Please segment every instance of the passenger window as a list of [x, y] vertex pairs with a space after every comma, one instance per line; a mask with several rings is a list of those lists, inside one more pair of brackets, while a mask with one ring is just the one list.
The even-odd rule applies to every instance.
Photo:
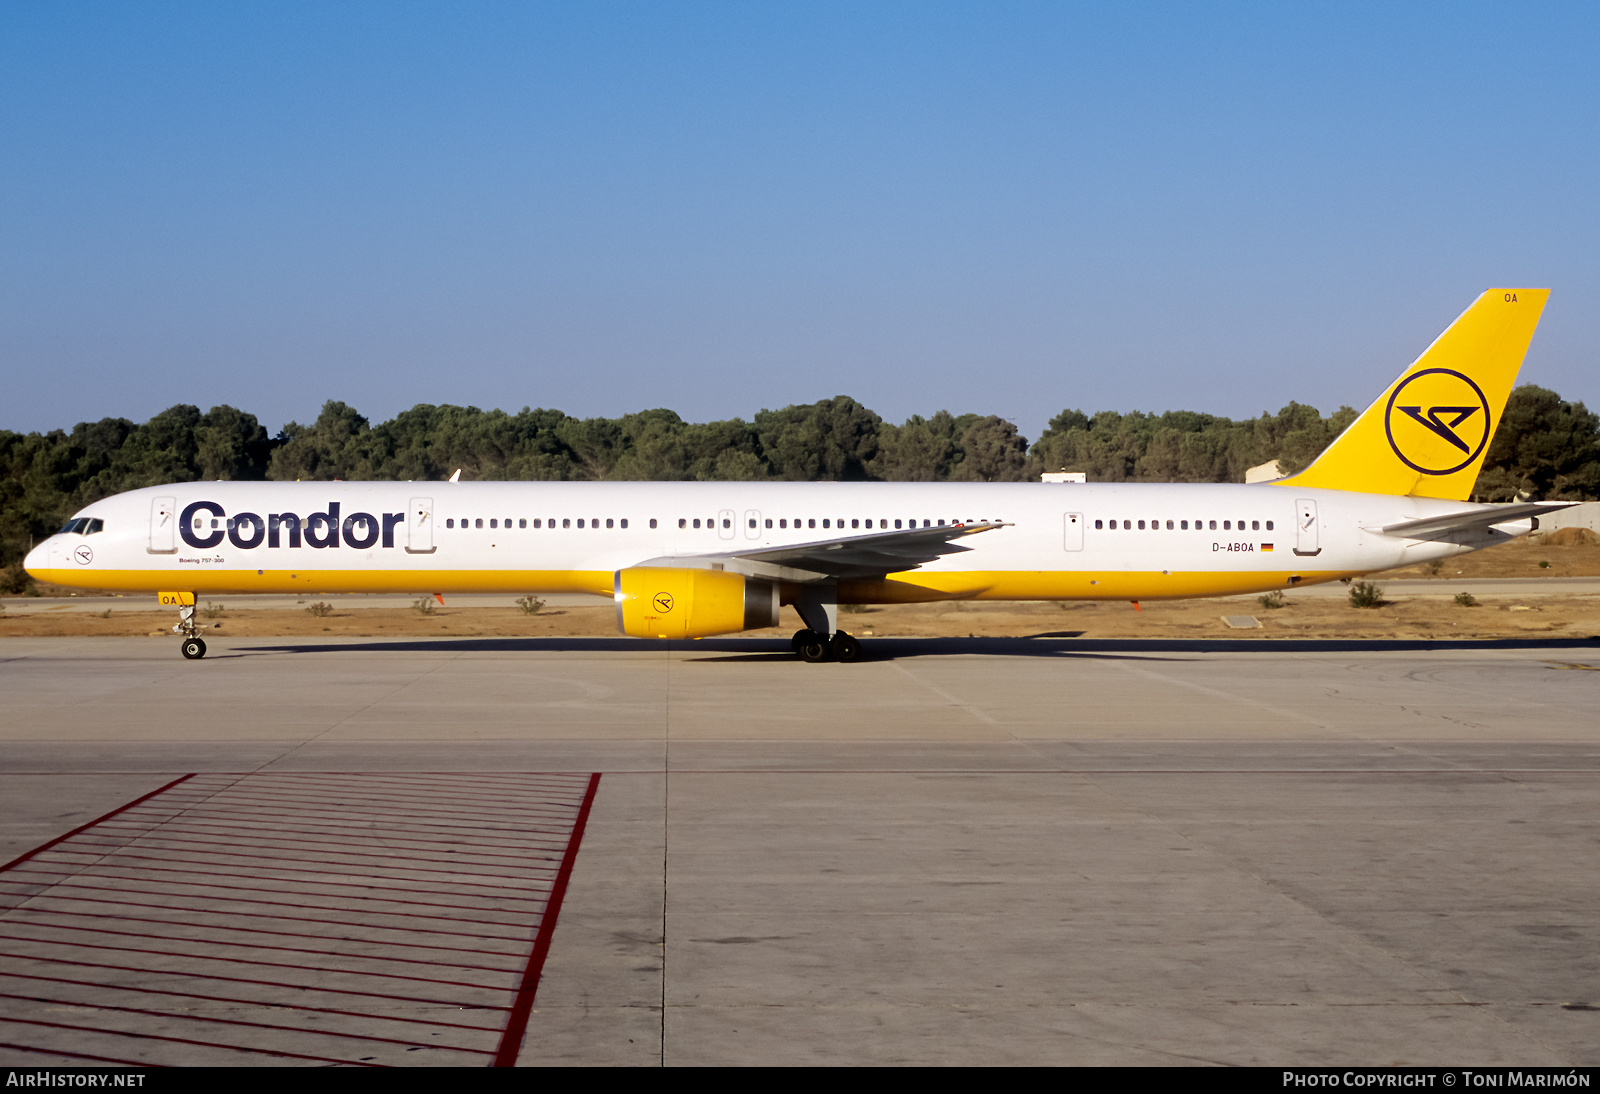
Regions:
[[453, 529], [455, 525], [455, 522], [453, 518], [449, 518], [451, 519], [447, 519], [446, 524], [447, 528]]
[[815, 518], [808, 519], [808, 527], [814, 529], [816, 528], [816, 522]]
[[1231, 530], [1231, 526], [1230, 521], [1224, 519], [1223, 524], [1223, 530]]
[[[827, 530], [830, 526], [830, 522], [828, 518], [824, 518], [822, 521], [822, 527]], [[843, 526], [841, 522], [841, 529]]]
[[686, 527], [686, 518], [679, 518], [678, 522], [678, 526], [681, 530]]
[[483, 518], [475, 518], [475, 527], [479, 529], [483, 528]]
[[[562, 527], [565, 529], [569, 529], [571, 526], [571, 518], [562, 518]], [[580, 524], [581, 527], [581, 521]]]
[[1103, 529], [1103, 520], [1097, 519], [1094, 526], [1098, 530]]
[[1274, 530], [1274, 525], [1273, 521], [1269, 520], [1266, 523], [1266, 530], [1270, 531]]
[[518, 523], [518, 529], [526, 529], [528, 525], [527, 519], [523, 518], [519, 518]]
[[699, 518], [695, 518], [693, 521], [693, 528], [698, 530], [701, 526], [701, 522]]
[[725, 517], [722, 522], [723, 528], [731, 528], [731, 520]]
[[536, 529], [540, 529], [542, 526], [542, 518], [535, 518], [533, 521], [533, 527]]
[[498, 528], [498, 521], [492, 517], [489, 522], [490, 529]]
[[1145, 521], [1139, 520], [1137, 525], [1139, 530], [1145, 530]]
[[1252, 530], [1259, 530], [1259, 521], [1251, 521]]
[[609, 529], [613, 527], [613, 518], [606, 518], [606, 527]]
[[780, 529], [787, 529], [787, 522], [786, 518], [779, 518], [779, 525]]
[[774, 522], [772, 518], [764, 518], [764, 524], [765, 528], [770, 529], [774, 527]]
[[1217, 529], [1217, 521], [1213, 520], [1209, 522], [1209, 530], [1213, 530], [1213, 531]]
[[1180, 524], [1180, 530], [1188, 530], [1189, 524], [1188, 520], [1183, 520], [1179, 522]]

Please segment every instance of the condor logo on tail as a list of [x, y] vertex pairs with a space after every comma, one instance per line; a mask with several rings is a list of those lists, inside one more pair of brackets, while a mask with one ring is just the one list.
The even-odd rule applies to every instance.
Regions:
[[1389, 444], [1397, 457], [1415, 471], [1433, 476], [1453, 474], [1474, 463], [1493, 433], [1488, 402], [1479, 386], [1465, 374], [1445, 367], [1419, 370], [1396, 387], [1389, 398], [1384, 421]]

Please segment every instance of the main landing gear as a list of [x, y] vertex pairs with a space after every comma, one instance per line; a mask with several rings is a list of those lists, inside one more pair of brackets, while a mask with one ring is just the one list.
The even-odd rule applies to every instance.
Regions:
[[802, 660], [812, 663], [833, 660], [846, 663], [858, 660], [861, 654], [860, 642], [837, 627], [837, 584], [830, 582], [800, 585], [792, 603], [806, 627], [792, 637], [793, 650]]
[[809, 629], [804, 629], [795, 633], [791, 641], [795, 653], [803, 660], [810, 663], [816, 663], [831, 660], [847, 663], [857, 661], [861, 654], [861, 645], [857, 639], [843, 631], [836, 631], [831, 639]]
[[174, 632], [179, 633], [183, 636], [180, 648], [183, 658], [193, 660], [204, 658], [206, 651], [206, 643], [199, 636], [194, 620], [196, 609], [194, 603], [180, 606], [180, 622], [173, 627]]

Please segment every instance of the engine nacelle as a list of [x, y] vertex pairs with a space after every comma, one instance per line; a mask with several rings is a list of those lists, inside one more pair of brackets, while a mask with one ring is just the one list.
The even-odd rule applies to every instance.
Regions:
[[631, 636], [658, 638], [694, 638], [776, 626], [780, 612], [777, 584], [719, 570], [666, 567], [632, 567], [615, 572], [614, 585], [618, 630]]

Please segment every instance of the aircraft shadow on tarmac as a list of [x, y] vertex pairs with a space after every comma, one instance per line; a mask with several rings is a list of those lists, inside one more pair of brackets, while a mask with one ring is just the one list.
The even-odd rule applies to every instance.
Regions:
[[[1080, 638], [1081, 632], [1051, 632], [1027, 637], [870, 638], [864, 641], [860, 661], [887, 661], [924, 657], [975, 655], [1048, 658], [1140, 656], [1163, 654], [1420, 652], [1478, 650], [1600, 650], [1600, 635], [1586, 638], [1505, 638], [1472, 640], [1383, 639], [1194, 639]], [[761, 638], [735, 638], [671, 641], [591, 637], [493, 637], [331, 642], [292, 642], [215, 651], [217, 655], [380, 653], [424, 652], [432, 653], [681, 652], [701, 654], [692, 661], [725, 662], [797, 661], [786, 640]]]

